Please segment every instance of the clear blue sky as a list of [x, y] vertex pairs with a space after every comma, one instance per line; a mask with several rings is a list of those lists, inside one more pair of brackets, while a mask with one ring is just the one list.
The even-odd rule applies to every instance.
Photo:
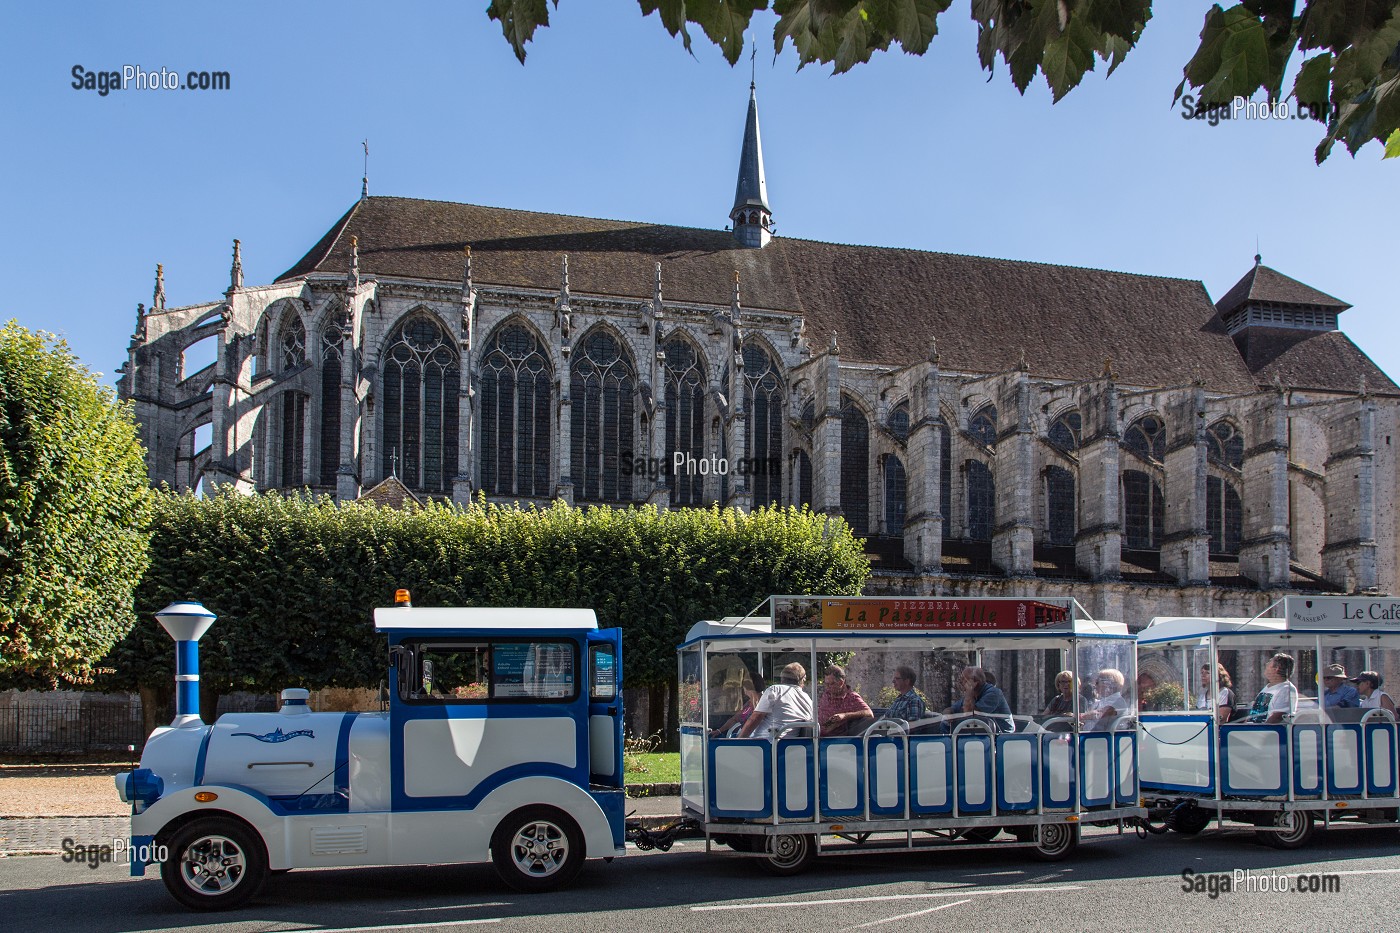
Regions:
[[[1, 317], [63, 334], [84, 362], [110, 379], [125, 356], [137, 301], [150, 301], [155, 264], [165, 263], [169, 305], [217, 299], [227, 286], [232, 238], [242, 239], [247, 282], [266, 283], [292, 265], [359, 196], [363, 138], [369, 138], [371, 192], [581, 215], [721, 228], [731, 204], [749, 79], [748, 63], [734, 70], [701, 38], [692, 57], [632, 0], [564, 0], [520, 67], [480, 1], [247, 3], [6, 4], [0, 15], [0, 180], [6, 188], [0, 233]], [[1196, 43], [1207, 2], [1161, 1], [1141, 45], [1111, 79], [1098, 72], [1056, 106], [1041, 80], [1022, 98], [1002, 68], [989, 84], [978, 66], [967, 1], [941, 17], [942, 32], [924, 58], [888, 53], [844, 76], [760, 53], [758, 83], [769, 192], [779, 235], [985, 255], [1200, 279], [1217, 298], [1250, 268], [1258, 236], [1265, 263], [1353, 304], [1341, 326], [1387, 373], [1400, 378], [1400, 342], [1395, 326], [1397, 161], [1383, 162], [1374, 143], [1355, 161], [1341, 149], [1320, 169], [1311, 160], [1319, 125], [1300, 121], [1209, 124], [1183, 120], [1170, 95]], [[81, 92], [71, 87], [73, 65], [96, 71], [123, 66], [229, 71], [233, 88], [224, 92]], [[769, 48], [772, 18], [756, 19], [763, 48]]]

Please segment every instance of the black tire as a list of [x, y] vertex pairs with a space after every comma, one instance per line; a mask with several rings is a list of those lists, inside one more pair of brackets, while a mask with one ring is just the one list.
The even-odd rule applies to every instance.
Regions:
[[766, 842], [761, 848], [755, 845], [754, 850], [765, 853], [759, 862], [769, 874], [782, 877], [797, 875], [807, 870], [817, 857], [816, 837], [811, 834], [780, 834], [766, 837]]
[[1077, 849], [1080, 836], [1078, 825], [1067, 823], [1046, 823], [1041, 825], [1033, 838], [1036, 846], [1030, 850], [1034, 858], [1041, 861], [1054, 862], [1066, 859]]
[[582, 834], [574, 821], [561, 811], [545, 806], [531, 806], [514, 812], [503, 820], [494, 834], [491, 850], [493, 863], [498, 874], [505, 883], [516, 890], [528, 893], [548, 891], [567, 885], [579, 874], [586, 856]]
[[975, 843], [988, 843], [995, 839], [1001, 832], [1000, 827], [974, 827], [962, 831], [961, 837]]
[[195, 820], [178, 829], [161, 843], [167, 847], [167, 856], [161, 866], [162, 879], [171, 895], [184, 906], [198, 910], [224, 910], [239, 907], [257, 895], [269, 875], [266, 852], [263, 842], [256, 832], [240, 821], [227, 817], [207, 817]]
[[1211, 811], [1197, 807], [1184, 810], [1180, 813], [1174, 816], [1168, 824], [1173, 831], [1186, 835], [1196, 835], [1203, 831], [1211, 822], [1213, 818]]
[[1285, 810], [1273, 815], [1260, 825], [1270, 825], [1278, 829], [1256, 832], [1256, 840], [1264, 845], [1285, 850], [1299, 849], [1309, 843], [1315, 830], [1314, 814], [1310, 811], [1302, 810]]

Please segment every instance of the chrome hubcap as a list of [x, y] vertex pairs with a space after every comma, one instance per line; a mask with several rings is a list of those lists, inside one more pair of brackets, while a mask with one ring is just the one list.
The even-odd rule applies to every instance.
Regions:
[[558, 871], [564, 864], [569, 854], [569, 839], [559, 826], [548, 821], [535, 821], [525, 824], [515, 835], [511, 844], [512, 859], [517, 868], [525, 874], [534, 877], [546, 877]]
[[180, 874], [185, 884], [192, 890], [202, 895], [218, 895], [233, 889], [243, 880], [247, 867], [244, 852], [236, 843], [224, 836], [212, 835], [199, 838], [186, 847], [180, 860]]

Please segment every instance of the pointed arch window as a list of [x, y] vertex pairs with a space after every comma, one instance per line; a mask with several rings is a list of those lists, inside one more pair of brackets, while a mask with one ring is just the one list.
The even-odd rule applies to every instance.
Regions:
[[663, 348], [665, 362], [665, 464], [671, 490], [671, 504], [675, 506], [698, 506], [704, 504], [704, 477], [695, 471], [670, 470], [676, 453], [694, 456], [697, 460], [705, 456], [705, 389], [704, 366], [694, 345], [679, 336], [665, 341]]
[[571, 455], [576, 500], [582, 502], [629, 501], [633, 498], [632, 477], [622, 473], [622, 463], [633, 456], [636, 380], [635, 369], [617, 339], [606, 331], [596, 330], [575, 349], [571, 365]]
[[942, 442], [940, 452], [939, 477], [939, 502], [942, 519], [942, 537], [949, 540], [952, 536], [952, 437], [944, 417], [941, 413], [936, 420], [941, 429]]
[[967, 489], [967, 539], [979, 541], [988, 541], [992, 538], [995, 516], [995, 481], [991, 468], [977, 460], [968, 460], [965, 465], [965, 473]]
[[1060, 466], [1050, 466], [1045, 469], [1045, 487], [1047, 522], [1047, 538], [1050, 544], [1060, 546], [1073, 544], [1076, 531], [1076, 520], [1075, 479], [1072, 472]]
[[429, 493], [449, 493], [451, 482], [458, 472], [458, 408], [460, 369], [455, 345], [443, 327], [425, 315], [418, 315], [400, 324], [390, 335], [383, 356], [381, 404], [382, 416], [381, 471], [385, 476], [395, 474], [408, 488]]
[[744, 375], [746, 386], [745, 453], [750, 459], [750, 483], [755, 507], [782, 502], [781, 453], [783, 449], [783, 380], [772, 356], [759, 344], [751, 342], [743, 347]]
[[1220, 477], [1207, 476], [1207, 525], [1210, 537], [1209, 552], [1217, 554], [1238, 554], [1241, 546], [1243, 525], [1241, 496], [1234, 484]]
[[552, 372], [541, 341], [523, 325], [509, 324], [497, 329], [484, 349], [481, 372], [481, 486], [488, 495], [543, 498], [549, 496]]
[[1125, 470], [1122, 475], [1124, 523], [1124, 546], [1130, 549], [1143, 550], [1160, 548], [1165, 517], [1164, 501], [1160, 484], [1146, 472], [1139, 470]]
[[997, 408], [993, 405], [987, 405], [981, 409], [969, 420], [968, 433], [975, 440], [982, 445], [990, 448], [995, 446], [997, 437]]
[[304, 437], [306, 422], [306, 396], [299, 392], [287, 391], [282, 393], [281, 416], [281, 485], [288, 488], [302, 486], [305, 481], [303, 471], [305, 446]]
[[1244, 440], [1242, 435], [1232, 422], [1225, 420], [1220, 420], [1209, 426], [1206, 433], [1209, 461], [1237, 472], [1242, 471]]
[[320, 484], [325, 485], [335, 485], [340, 462], [341, 400], [342, 353], [342, 333], [339, 325], [331, 324], [322, 331], [320, 384], [321, 406], [321, 418], [319, 442]]
[[902, 463], [898, 457], [892, 454], [885, 458], [884, 471], [885, 533], [890, 536], [899, 536], [903, 534], [907, 507], [907, 482], [906, 473]]
[[1161, 419], [1154, 415], [1147, 415], [1136, 420], [1124, 434], [1122, 446], [1144, 461], [1159, 464], [1165, 459], [1165, 449], [1166, 435], [1165, 426]]
[[870, 489], [869, 474], [869, 430], [866, 416], [851, 396], [841, 393], [841, 444], [840, 489], [841, 511], [857, 536], [868, 534]]
[[299, 316], [290, 311], [291, 316], [283, 325], [279, 340], [281, 368], [284, 372], [300, 365], [306, 361], [306, 329]]
[[1051, 426], [1046, 438], [1051, 445], [1066, 453], [1071, 453], [1079, 448], [1082, 438], [1082, 426], [1080, 414], [1074, 410], [1058, 417]]
[[904, 401], [895, 406], [891, 412], [887, 423], [891, 434], [902, 443], [907, 442], [910, 430], [910, 407], [908, 402]]

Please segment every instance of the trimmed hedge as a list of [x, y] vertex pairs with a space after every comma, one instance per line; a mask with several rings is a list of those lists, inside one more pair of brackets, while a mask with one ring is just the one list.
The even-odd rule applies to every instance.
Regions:
[[336, 506], [329, 498], [221, 495], [206, 499], [164, 493], [157, 495], [149, 571], [136, 592], [137, 626], [106, 660], [106, 688], [165, 688], [173, 678], [173, 646], [152, 615], [171, 601], [195, 598], [220, 617], [201, 643], [201, 683], [214, 692], [277, 690], [284, 687], [374, 686], [385, 676], [385, 641], [373, 631], [372, 609], [391, 604], [395, 588], [409, 588], [416, 606], [587, 607], [596, 610], [601, 627], [623, 626], [626, 682], [632, 686], [658, 686], [675, 680], [675, 647], [696, 620], [746, 613], [771, 593], [858, 594], [869, 572], [868, 561], [845, 521], [794, 508], [762, 508], [746, 514], [732, 509], [572, 508], [560, 503], [539, 511], [477, 502], [467, 507], [435, 504], [402, 512], [365, 504]]

